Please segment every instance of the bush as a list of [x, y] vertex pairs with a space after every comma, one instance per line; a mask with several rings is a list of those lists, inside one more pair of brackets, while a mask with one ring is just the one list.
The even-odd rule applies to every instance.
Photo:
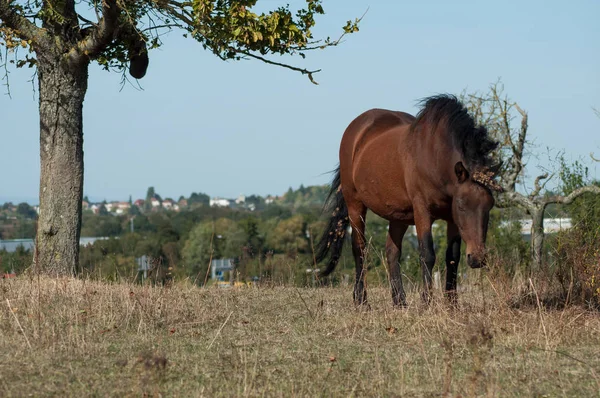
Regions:
[[556, 251], [558, 259], [556, 266], [556, 275], [565, 296], [565, 300], [574, 304], [584, 304], [593, 308], [600, 309], [600, 226], [591, 226], [585, 223], [580, 223], [568, 231], [561, 233], [558, 238]]

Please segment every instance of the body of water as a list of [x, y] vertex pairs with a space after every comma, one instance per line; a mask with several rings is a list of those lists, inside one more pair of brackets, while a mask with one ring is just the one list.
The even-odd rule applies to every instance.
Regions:
[[[35, 243], [33, 239], [15, 239], [11, 240], [0, 240], [0, 251], [4, 250], [8, 252], [13, 252], [17, 250], [21, 246], [26, 250], [33, 250]], [[85, 246], [93, 243], [98, 240], [105, 240], [109, 237], [80, 237], [80, 245]]]

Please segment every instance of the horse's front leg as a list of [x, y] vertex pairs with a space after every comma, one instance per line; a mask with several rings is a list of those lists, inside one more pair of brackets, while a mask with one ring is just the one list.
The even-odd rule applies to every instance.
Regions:
[[419, 213], [415, 211], [415, 223], [417, 232], [420, 260], [423, 276], [424, 290], [422, 296], [425, 303], [429, 303], [431, 299], [432, 279], [432, 273], [435, 262], [435, 254], [432, 233], [432, 226], [433, 220], [426, 210]]
[[447, 225], [447, 239], [446, 262], [446, 281], [445, 292], [449, 301], [453, 306], [457, 306], [457, 274], [460, 257], [461, 238], [457, 227], [454, 223], [449, 221]]
[[402, 281], [402, 276], [400, 270], [400, 261], [402, 250], [402, 241], [408, 225], [396, 222], [390, 222], [389, 227], [388, 235], [386, 243], [386, 257], [388, 265], [390, 282], [393, 302], [394, 306], [406, 307], [406, 297]]

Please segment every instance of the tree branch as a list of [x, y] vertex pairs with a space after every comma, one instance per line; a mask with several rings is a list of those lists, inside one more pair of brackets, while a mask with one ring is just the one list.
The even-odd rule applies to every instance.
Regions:
[[544, 184], [540, 185], [540, 181], [548, 179], [549, 176], [548, 173], [544, 173], [536, 178], [534, 184], [534, 190], [530, 193], [529, 198], [533, 199], [534, 198], [538, 195], [545, 185], [547, 181]]
[[68, 56], [71, 63], [79, 63], [93, 58], [103, 51], [112, 41], [117, 25], [118, 18], [120, 11], [116, 0], [103, 0], [102, 16], [97, 25], [90, 29], [89, 33], [70, 50]]
[[[517, 145], [511, 144], [513, 153], [510, 159], [511, 171], [508, 175], [503, 186], [505, 190], [514, 192], [517, 180], [523, 168], [523, 154], [526, 141], [526, 137], [528, 129], [528, 115], [524, 110], [520, 108], [518, 104], [514, 102], [514, 106], [522, 117], [521, 122], [521, 126], [516, 144]], [[506, 133], [510, 135], [510, 130]]]
[[38, 27], [23, 15], [17, 11], [13, 5], [11, 0], [0, 0], [0, 19], [4, 25], [17, 32], [20, 38], [32, 42], [36, 48], [44, 48], [49, 44], [49, 38], [45, 30]]
[[296, 71], [300, 72], [300, 73], [308, 75], [309, 80], [314, 84], [317, 85], [319, 84], [314, 80], [312, 75], [321, 71], [321, 69], [309, 71], [308, 69], [296, 67], [291, 65], [272, 61], [266, 58], [253, 54], [247, 51], [240, 50], [230, 47], [231, 50], [235, 52], [261, 61], [265, 63], [282, 67]]
[[558, 196], [553, 196], [547, 199], [547, 203], [567, 204], [571, 204], [576, 198], [586, 193], [592, 193], [600, 195], [600, 186], [590, 185], [576, 189], [566, 196], [556, 195]]
[[510, 191], [499, 194], [496, 203], [496, 207], [501, 208], [508, 208], [516, 205], [526, 210], [530, 211], [536, 207], [536, 203], [530, 198], [525, 196], [518, 192], [514, 191]]
[[180, 24], [164, 24], [162, 25], [156, 25], [145, 28], [141, 30], [140, 29], [140, 33], [144, 33], [145, 32], [155, 30], [166, 28], [170, 29], [173, 28], [182, 28], [184, 27]]
[[[164, 13], [171, 16], [171, 17], [176, 18], [182, 21], [189, 26], [193, 27], [197, 25], [194, 21], [194, 19], [190, 12], [183, 7], [171, 1], [171, 3], [175, 6], [171, 7], [164, 7], [163, 10]], [[180, 11], [176, 10], [175, 7], [179, 7]]]
[[77, 13], [77, 17], [82, 21], [87, 24], [91, 26], [97, 26], [97, 24], [93, 22], [78, 14]]

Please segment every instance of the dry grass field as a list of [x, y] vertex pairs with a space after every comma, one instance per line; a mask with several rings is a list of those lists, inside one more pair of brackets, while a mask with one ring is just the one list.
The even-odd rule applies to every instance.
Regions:
[[87, 396], [217, 397], [221, 396], [334, 397], [466, 397], [483, 396], [572, 397], [599, 396], [600, 387], [600, 315], [578, 307], [556, 310], [534, 305], [516, 307], [511, 296], [488, 278], [461, 291], [459, 308], [451, 311], [439, 295], [428, 309], [421, 302], [417, 291], [409, 293], [409, 309], [393, 309], [387, 286], [369, 286], [370, 311], [357, 311], [351, 303], [352, 287], [305, 289], [281, 286], [267, 286], [229, 289], [199, 288], [181, 281], [168, 288], [67, 279], [21, 278], [0, 281], [0, 397], [42, 396]]

